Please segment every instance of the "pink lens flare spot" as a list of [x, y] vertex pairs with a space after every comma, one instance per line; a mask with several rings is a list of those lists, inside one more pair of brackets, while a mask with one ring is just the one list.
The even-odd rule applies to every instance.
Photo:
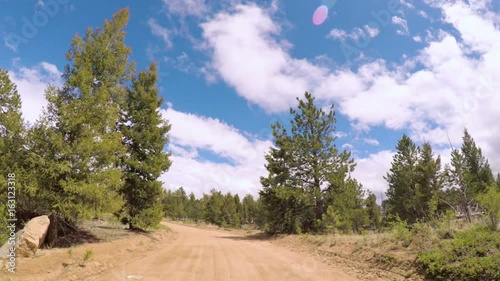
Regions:
[[313, 15], [313, 24], [317, 25], [321, 25], [325, 21], [328, 16], [328, 8], [326, 5], [322, 5], [316, 9]]

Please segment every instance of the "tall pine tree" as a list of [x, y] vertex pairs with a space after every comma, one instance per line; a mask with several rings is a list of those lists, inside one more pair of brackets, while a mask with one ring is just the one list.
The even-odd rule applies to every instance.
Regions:
[[[0, 211], [2, 214], [0, 217], [0, 245], [7, 239], [7, 221], [6, 217], [7, 211], [7, 205], [6, 197], [11, 196], [16, 199], [15, 204], [18, 212], [22, 209], [26, 208], [26, 202], [29, 202], [24, 194], [26, 191], [24, 188], [28, 175], [26, 172], [27, 150], [25, 149], [26, 139], [26, 132], [21, 110], [21, 99], [16, 86], [10, 79], [8, 72], [0, 68], [0, 193], [4, 195], [0, 203]], [[12, 178], [16, 179], [9, 184], [7, 180]]]
[[488, 162], [482, 154], [481, 149], [476, 145], [474, 140], [469, 133], [467, 129], [464, 129], [463, 142], [460, 150], [453, 149], [451, 155], [451, 165], [446, 168], [447, 184], [450, 189], [451, 201], [447, 203], [463, 215], [467, 221], [471, 221], [473, 213], [472, 207], [476, 202], [475, 198], [486, 191], [488, 187], [494, 185], [494, 177]]
[[396, 147], [397, 151], [393, 158], [390, 170], [384, 178], [388, 181], [389, 185], [388, 189], [386, 193], [387, 197], [386, 205], [388, 215], [398, 216], [409, 223], [413, 223], [417, 220], [418, 216], [415, 203], [416, 187], [416, 179], [419, 149], [411, 139], [407, 135], [403, 135]]
[[299, 104], [297, 109], [290, 108], [290, 113], [293, 117], [290, 132], [279, 122], [272, 125], [274, 141], [274, 146], [266, 156], [268, 176], [261, 178], [262, 189], [260, 195], [267, 213], [267, 219], [270, 232], [314, 231], [319, 229], [319, 222], [326, 210], [327, 204], [322, 192], [341, 188], [346, 178], [344, 176], [353, 171], [355, 164], [346, 151], [340, 153], [334, 145], [335, 117], [333, 104], [328, 113], [316, 106], [312, 95], [306, 92], [304, 100], [297, 98]]
[[121, 141], [123, 136], [117, 129], [124, 100], [125, 89], [134, 70], [134, 65], [128, 61], [132, 50], [124, 44], [125, 30], [129, 16], [129, 9], [122, 9], [114, 14], [110, 21], [105, 21], [103, 28], [88, 28], [84, 37], [77, 36], [72, 40], [70, 49], [66, 56], [69, 62], [63, 75], [64, 83], [60, 89], [50, 85], [46, 92], [48, 105], [42, 117], [30, 132], [30, 147], [32, 154], [32, 169], [38, 176], [36, 185], [33, 189], [33, 197], [37, 205], [35, 213], [50, 214], [52, 222], [48, 240], [59, 232], [57, 228], [64, 222], [73, 222], [79, 219], [94, 217], [120, 209], [124, 201], [119, 193], [124, 183], [121, 169], [116, 166], [117, 158], [126, 153]]
[[156, 64], [152, 63], [147, 71], [141, 72], [134, 80], [131, 87], [127, 92], [122, 121], [119, 127], [123, 135], [122, 142], [126, 149], [126, 154], [122, 157], [121, 165], [124, 170], [125, 184], [120, 191], [126, 201], [121, 213], [123, 223], [128, 223], [131, 229], [137, 228], [143, 229], [157, 226], [163, 217], [162, 205], [160, 199], [162, 191], [162, 182], [157, 179], [171, 167], [170, 154], [164, 151], [171, 125], [164, 119], [159, 111], [163, 101], [158, 95], [159, 91], [156, 84], [158, 78]]

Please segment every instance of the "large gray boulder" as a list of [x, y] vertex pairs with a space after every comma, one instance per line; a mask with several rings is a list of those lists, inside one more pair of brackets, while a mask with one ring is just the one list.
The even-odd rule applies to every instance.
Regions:
[[16, 246], [17, 250], [17, 253], [19, 256], [30, 257], [34, 256], [39, 247], [42, 245], [45, 240], [47, 234], [50, 221], [48, 216], [44, 215], [32, 219], [26, 224], [20, 237], [19, 242]]

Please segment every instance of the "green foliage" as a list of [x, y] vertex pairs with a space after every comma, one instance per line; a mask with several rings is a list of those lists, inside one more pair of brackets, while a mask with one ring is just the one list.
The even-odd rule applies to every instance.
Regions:
[[[50, 85], [46, 91], [47, 107], [43, 115], [34, 126], [30, 128], [28, 136], [29, 160], [30, 169], [36, 177], [31, 185], [28, 185], [29, 204], [26, 209], [32, 214], [51, 214], [52, 222], [65, 221], [73, 222], [82, 219], [98, 217], [105, 213], [112, 213], [118, 211], [124, 203], [121, 193], [124, 183], [123, 170], [118, 165], [118, 159], [127, 152], [122, 143], [123, 134], [117, 130], [124, 103], [126, 88], [132, 77], [134, 65], [129, 62], [130, 49], [124, 44], [125, 30], [129, 16], [128, 9], [122, 9], [113, 15], [112, 20], [104, 22], [104, 28], [89, 28], [83, 38], [76, 35], [66, 56], [69, 62], [63, 76], [64, 82], [60, 89]], [[51, 224], [55, 230], [58, 226]]]
[[338, 226], [340, 219], [340, 218], [338, 214], [334, 209], [332, 205], [329, 205], [327, 209], [326, 213], [322, 215], [322, 218], [320, 222], [320, 226], [323, 231], [329, 234], [334, 234], [336, 229]]
[[141, 72], [134, 80], [132, 86], [127, 92], [123, 113], [119, 127], [123, 136], [122, 142], [127, 152], [121, 159], [120, 165], [125, 171], [125, 183], [120, 192], [125, 197], [125, 204], [120, 215], [124, 223], [128, 223], [131, 228], [148, 228], [157, 226], [163, 216], [161, 205], [159, 201], [163, 189], [162, 184], [158, 179], [162, 173], [168, 170], [171, 165], [170, 154], [163, 151], [168, 139], [167, 134], [171, 127], [163, 118], [159, 110], [164, 99], [158, 97], [156, 64], [152, 63], [147, 72]]
[[87, 249], [84, 254], [83, 259], [82, 265], [83, 264], [88, 261], [92, 258], [94, 253], [92, 249]]
[[446, 168], [447, 178], [447, 184], [450, 190], [450, 194], [453, 194], [451, 205], [456, 205], [458, 210], [464, 214], [466, 221], [471, 221], [470, 205], [474, 202], [474, 198], [480, 194], [485, 192], [488, 186], [494, 185], [494, 178], [488, 162], [482, 154], [481, 149], [477, 147], [474, 140], [465, 128], [464, 132], [463, 142], [460, 150], [453, 149], [451, 156], [451, 166]]
[[236, 207], [235, 199], [231, 194], [230, 192], [224, 196], [220, 211], [222, 218], [221, 226], [226, 226], [236, 228], [240, 228], [241, 226], [241, 220]]
[[257, 207], [258, 209], [257, 203], [252, 195], [248, 194], [243, 198], [241, 214], [242, 216], [242, 220], [244, 224], [251, 224], [256, 223], [257, 219]]
[[377, 230], [380, 228], [381, 224], [381, 208], [376, 202], [376, 195], [370, 192], [369, 193], [364, 203], [365, 204], [365, 208], [367, 219], [367, 225], [369, 229], [373, 230]]
[[397, 152], [393, 159], [391, 169], [384, 178], [388, 181], [389, 185], [387, 192], [387, 212], [392, 215], [396, 215], [411, 224], [421, 219], [429, 219], [433, 217], [438, 210], [438, 195], [443, 185], [443, 176], [441, 172], [441, 162], [439, 156], [435, 159], [430, 144], [424, 143], [422, 148], [416, 146], [412, 140], [407, 136], [403, 135], [396, 148]]
[[[26, 130], [21, 111], [21, 99], [16, 86], [10, 79], [7, 70], [0, 69], [0, 193], [3, 197], [0, 201], [0, 211], [2, 212], [0, 218], [0, 242], [5, 242], [8, 236], [7, 221], [7, 197], [9, 191], [11, 196], [15, 194], [15, 203], [17, 212], [21, 208], [25, 208], [25, 202], [29, 201], [25, 195], [27, 192], [27, 187], [32, 177], [28, 164], [28, 157], [29, 153], [25, 146], [26, 144]], [[14, 174], [15, 181], [8, 183], [9, 174]], [[20, 214], [16, 213], [18, 219]]]
[[[268, 176], [261, 178], [262, 189], [259, 194], [262, 199], [264, 214], [264, 219], [271, 233], [296, 233], [299, 226], [302, 232], [318, 231], [321, 227], [322, 216], [326, 211], [328, 204], [341, 205], [340, 200], [335, 200], [335, 195], [340, 194], [348, 196], [345, 192], [352, 192], [356, 193], [357, 187], [347, 181], [355, 166], [350, 154], [344, 150], [341, 154], [334, 145], [335, 138], [333, 134], [335, 130], [335, 114], [333, 105], [327, 113], [315, 104], [312, 95], [306, 92], [304, 100], [298, 99], [298, 109], [290, 109], [291, 117], [290, 130], [286, 129], [285, 125], [278, 122], [271, 125], [273, 131], [274, 145], [266, 156]], [[345, 222], [347, 229], [349, 224], [356, 228], [359, 216], [355, 215], [350, 216], [346, 215]], [[356, 205], [350, 201], [345, 210]], [[361, 194], [354, 194], [355, 198]]]
[[486, 215], [488, 219], [488, 225], [492, 230], [496, 230], [500, 221], [500, 191], [493, 185], [488, 187], [485, 193], [478, 195], [477, 199], [481, 205], [486, 211]]
[[392, 231], [393, 231], [394, 239], [401, 242], [404, 247], [408, 247], [412, 241], [412, 233], [408, 227], [408, 225], [406, 221], [399, 218], [399, 216], [395, 216], [395, 221], [391, 223]]
[[500, 235], [496, 232], [489, 229], [480, 227], [482, 228], [473, 228], [456, 234], [455, 238], [448, 240], [443, 240], [434, 248], [419, 255], [420, 266], [427, 277], [439, 280], [500, 280]]
[[442, 218], [437, 221], [437, 231], [439, 238], [444, 239], [448, 239], [453, 238], [454, 234], [454, 231], [451, 226], [452, 226], [452, 222], [456, 217], [456, 213], [452, 210], [446, 210]]
[[348, 178], [341, 185], [337, 185], [335, 189], [330, 190], [328, 199], [338, 213], [337, 228], [346, 234], [352, 232], [360, 233], [368, 223], [368, 214], [364, 206], [364, 199], [363, 199], [365, 192], [360, 184], [354, 178]]
[[176, 191], [172, 192], [169, 190], [165, 191], [162, 198], [162, 202], [164, 209], [165, 215], [170, 218], [178, 220], [182, 220], [186, 218], [186, 208], [188, 200], [186, 193], [183, 187], [179, 187]]
[[[0, 227], [2, 227], [2, 230], [0, 230], [0, 245], [2, 245], [8, 240], [9, 234], [7, 227], [8, 225], [7, 221], [7, 217], [5, 215], [1, 215], [3, 216], [0, 216]], [[0, 202], [0, 211], [2, 214], [6, 214], [7, 213], [6, 206], [3, 202]], [[0, 180], [2, 180], [1, 178], [0, 176]]]

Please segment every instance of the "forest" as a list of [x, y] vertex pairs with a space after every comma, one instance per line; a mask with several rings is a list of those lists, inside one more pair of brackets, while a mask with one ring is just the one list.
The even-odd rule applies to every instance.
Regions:
[[[351, 152], [336, 148], [336, 121], [334, 104], [326, 111], [316, 101], [313, 94], [297, 89], [297, 104], [289, 112], [291, 119], [290, 124], [272, 123], [273, 145], [265, 155], [267, 175], [261, 176], [258, 197], [247, 195], [242, 198], [236, 193], [223, 193], [214, 186], [210, 193], [197, 198], [194, 193], [187, 194], [184, 187], [167, 191], [159, 179], [172, 166], [171, 153], [165, 150], [171, 126], [183, 126], [163, 119], [159, 111], [164, 101], [157, 86], [158, 78], [156, 62], [139, 72], [131, 58], [132, 51], [124, 42], [129, 11], [123, 8], [100, 28], [89, 28], [82, 37], [75, 35], [66, 54], [68, 62], [64, 70], [62, 86], [48, 85], [45, 94], [48, 105], [35, 124], [27, 124], [22, 117], [20, 95], [5, 69], [0, 71], [0, 194], [8, 194], [10, 174], [15, 174], [15, 205], [3, 199], [0, 204], [2, 231], [6, 230], [8, 210], [14, 208], [19, 229], [28, 219], [47, 214], [52, 222], [46, 242], [57, 247], [58, 239], [77, 229], [80, 221], [100, 218], [105, 214], [112, 214], [131, 230], [154, 230], [164, 218], [195, 223], [203, 222], [226, 228], [247, 228], [258, 229], [270, 235], [285, 234], [353, 234], [389, 232], [401, 226], [409, 233], [414, 233], [424, 225], [437, 226], [444, 218], [463, 221], [473, 226], [464, 233], [447, 231], [442, 233], [436, 247], [420, 255], [421, 267], [426, 275], [443, 280], [447, 278], [484, 278], [468, 280], [497, 280], [500, 276], [500, 240], [497, 228], [500, 216], [500, 174], [494, 175], [488, 161], [468, 130], [464, 128], [461, 148], [452, 148], [451, 163], [442, 163], [429, 143], [418, 144], [405, 134], [398, 141], [390, 170], [383, 176], [387, 183], [386, 199], [378, 205], [376, 196], [351, 175], [357, 166]], [[2, 232], [0, 238], [2, 244], [7, 240], [7, 233]]]

